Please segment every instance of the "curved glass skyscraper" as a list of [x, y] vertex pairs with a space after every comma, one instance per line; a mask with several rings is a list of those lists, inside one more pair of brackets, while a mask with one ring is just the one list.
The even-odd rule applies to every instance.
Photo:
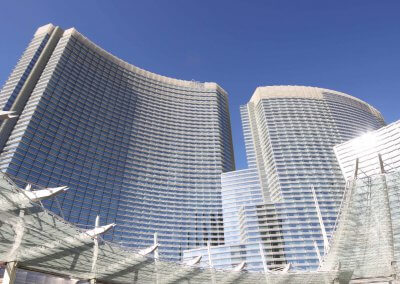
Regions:
[[293, 86], [258, 87], [246, 108], [251, 122], [250, 126], [256, 153], [255, 158], [256, 166], [260, 173], [265, 178], [261, 180], [264, 188], [265, 200], [278, 201], [299, 200], [304, 198], [304, 189], [314, 186], [317, 194], [334, 196], [338, 193], [341, 197], [343, 186], [343, 178], [333, 150], [334, 146], [355, 137], [365, 132], [377, 129], [384, 125], [384, 121], [379, 111], [361, 100], [343, 93], [326, 89], [311, 87]]
[[[321, 88], [298, 86], [272, 86], [257, 88], [250, 101], [242, 110], [242, 115], [250, 119], [251, 138], [255, 152], [255, 159], [250, 160], [249, 167], [254, 165], [259, 174], [264, 205], [245, 206], [240, 213], [243, 226], [247, 232], [240, 235], [247, 242], [260, 240], [265, 244], [264, 248], [268, 264], [273, 267], [290, 262], [296, 269], [304, 269], [317, 266], [318, 262], [314, 240], [322, 255], [324, 250], [324, 230], [328, 238], [335, 223], [345, 184], [333, 147], [365, 132], [377, 129], [384, 125], [383, 117], [375, 108], [356, 98], [340, 92]], [[318, 210], [314, 197], [314, 192], [319, 209]], [[322, 225], [319, 219], [320, 210]]]
[[[318, 252], [322, 255], [335, 223], [345, 187], [345, 181], [334, 152], [333, 147], [365, 132], [378, 129], [384, 125], [383, 117], [375, 108], [356, 98], [340, 92], [315, 87], [293, 86], [270, 86], [257, 88], [248, 104], [241, 107], [242, 121], [249, 169], [222, 174], [222, 199], [226, 245], [211, 249], [214, 265], [221, 268], [245, 261], [249, 270], [263, 270], [262, 258], [269, 269], [281, 268], [290, 263], [292, 268], [297, 270], [318, 268]], [[205, 253], [205, 248], [185, 252], [185, 259]], [[260, 243], [263, 254], [263, 259], [260, 254]]]
[[208, 244], [216, 245], [223, 243], [223, 236], [220, 174], [234, 169], [234, 163], [227, 93], [215, 83], [202, 83], [173, 79], [142, 70], [119, 59], [94, 44], [74, 29], [63, 30], [51, 24], [39, 29], [0, 93], [0, 109], [13, 110], [20, 114], [18, 119], [4, 121], [0, 128], [1, 170], [23, 181], [43, 186], [66, 185], [70, 187], [67, 193], [44, 205], [64, 216], [68, 220], [83, 227], [92, 226], [96, 215], [100, 215], [103, 223], [117, 223], [116, 227], [105, 235], [105, 239], [127, 245], [149, 246], [153, 241], [153, 233], [158, 232], [161, 256], [179, 259], [182, 250]]

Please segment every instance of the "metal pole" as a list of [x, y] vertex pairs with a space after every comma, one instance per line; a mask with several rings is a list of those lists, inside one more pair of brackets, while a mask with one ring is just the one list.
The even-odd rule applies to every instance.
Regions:
[[359, 166], [359, 158], [356, 158], [355, 167], [354, 173], [354, 177], [352, 178], [357, 179], [358, 172]]
[[268, 274], [269, 272], [266, 261], [264, 253], [264, 251], [262, 243], [260, 241], [259, 245], [260, 253], [263, 266], [263, 267], [265, 274]]
[[17, 221], [14, 225], [14, 229], [15, 235], [14, 243], [10, 251], [9, 251], [7, 259], [16, 259], [16, 256], [20, 247], [25, 230], [25, 226], [24, 219], [25, 211], [26, 210], [22, 209], [19, 212], [19, 217]]
[[[156, 280], [156, 284], [160, 283], [159, 275], [158, 271], [158, 267], [159, 255], [158, 246], [154, 251], [154, 262], [155, 272]], [[154, 234], [154, 243], [152, 244], [157, 245], [158, 243], [158, 235], [156, 231]]]
[[323, 238], [324, 244], [324, 252], [325, 254], [328, 252], [329, 248], [329, 242], [327, 236], [327, 235], [323, 221], [322, 216], [317, 198], [314, 187], [312, 186], [311, 188], [314, 201], [320, 226]]
[[385, 174], [384, 164], [383, 161], [382, 157], [380, 153], [378, 153], [378, 157], [379, 161], [381, 174]]
[[8, 262], [6, 265], [5, 269], [2, 283], [5, 284], [14, 284], [16, 276], [17, 264], [18, 263], [14, 261], [12, 262]]
[[[95, 276], [96, 272], [96, 267], [99, 250], [98, 235], [95, 235], [94, 238], [94, 243], [93, 254], [91, 271], [93, 278], [89, 280], [90, 284], [95, 284], [96, 282]], [[96, 216], [95, 225], [95, 229], [99, 228], [100, 226], [100, 219], [99, 215]]]
[[211, 272], [211, 283], [214, 284], [215, 282], [214, 268], [213, 266], [211, 252], [211, 247], [210, 240], [207, 245], [207, 249], [208, 255], [209, 264]]
[[209, 265], [212, 269], [213, 267], [213, 266], [211, 254], [211, 246], [209, 241], [207, 247], [208, 257]]
[[314, 245], [317, 255], [319, 261], [319, 265], [321, 265], [322, 261], [321, 255], [319, 249], [318, 245], [317, 245], [316, 241], [313, 241]]
[[[159, 254], [158, 247], [157, 247], [154, 252], [154, 257], [156, 262], [157, 262], [159, 258]], [[157, 245], [158, 243], [158, 235], [156, 231], [154, 234], [154, 243], [152, 244]]]
[[383, 204], [381, 204], [383, 208], [387, 213], [388, 218], [384, 218], [384, 219], [380, 221], [380, 224], [386, 221], [386, 225], [390, 231], [385, 233], [386, 234], [388, 238], [390, 249], [391, 259], [392, 257], [391, 264], [393, 268], [393, 262], [395, 259], [394, 251], [395, 251], [394, 245], [393, 230], [393, 226], [391, 218], [392, 215], [391, 210], [390, 203], [389, 190], [387, 182], [387, 178], [385, 173], [384, 166], [381, 154], [378, 153], [378, 157], [380, 165], [382, 181], [384, 186], [384, 198], [386, 202], [383, 202]]

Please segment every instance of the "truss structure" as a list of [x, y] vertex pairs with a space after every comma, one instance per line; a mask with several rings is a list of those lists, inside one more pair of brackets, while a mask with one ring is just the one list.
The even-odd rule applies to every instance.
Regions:
[[320, 267], [320, 271], [328, 271], [339, 267], [353, 272], [352, 279], [381, 278], [395, 279], [397, 274], [397, 264], [400, 254], [400, 172], [383, 173], [369, 177], [357, 178], [349, 182], [347, 188], [339, 215], [336, 230], [331, 240], [329, 249], [324, 258]]
[[6, 267], [3, 283], [13, 283], [16, 267], [28, 270], [41, 272], [66, 278], [87, 280], [94, 283], [181, 283], [271, 283], [348, 283], [350, 279], [371, 278], [395, 279], [397, 274], [396, 262], [400, 256], [400, 172], [391, 172], [369, 177], [355, 179], [349, 183], [345, 192], [334, 236], [330, 241], [328, 250], [321, 258], [322, 262], [318, 271], [308, 271], [300, 272], [290, 271], [290, 265], [282, 271], [273, 271], [265, 269], [264, 273], [245, 272], [245, 263], [230, 270], [218, 270], [211, 267], [202, 269], [196, 265], [201, 261], [197, 258], [185, 263], [170, 262], [159, 259], [157, 235], [153, 246], [140, 250], [131, 250], [103, 240], [100, 235], [116, 224], [100, 226], [98, 218], [93, 229], [84, 231], [67, 222], [60, 217], [44, 209], [39, 200], [52, 197], [65, 191], [65, 187], [39, 190], [21, 189], [7, 176], [0, 172], [0, 259]]

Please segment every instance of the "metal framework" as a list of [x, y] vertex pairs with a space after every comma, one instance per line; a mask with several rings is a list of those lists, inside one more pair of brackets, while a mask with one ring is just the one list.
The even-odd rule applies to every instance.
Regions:
[[[378, 160], [381, 166], [381, 173], [376, 175], [359, 177], [349, 182], [344, 197], [342, 209], [339, 215], [335, 232], [330, 242], [330, 246], [322, 261], [320, 271], [328, 271], [337, 267], [345, 268], [352, 271], [352, 279], [376, 278], [390, 280], [397, 278], [398, 272], [396, 264], [399, 260], [400, 252], [400, 240], [399, 236], [400, 230], [400, 172], [394, 171], [389, 173], [385, 172], [380, 154]], [[359, 169], [357, 160], [355, 167], [355, 178]]]
[[[20, 268], [59, 276], [70, 279], [79, 279], [95, 283], [174, 283], [250, 283], [334, 283], [335, 280], [346, 283], [351, 279], [366, 278], [395, 279], [397, 273], [396, 262], [400, 255], [400, 172], [387, 173], [383, 172], [376, 176], [356, 179], [347, 187], [333, 239], [321, 259], [320, 269], [316, 271], [295, 272], [290, 270], [290, 264], [280, 271], [269, 270], [265, 264], [264, 273], [252, 273], [244, 271], [246, 263], [242, 263], [230, 270], [219, 270], [212, 268], [211, 253], [209, 256], [210, 268], [198, 268], [200, 256], [184, 263], [170, 262], [159, 259], [158, 250], [158, 235], [154, 235], [154, 245], [141, 250], [130, 250], [105, 241], [101, 238], [101, 234], [112, 228], [116, 224], [100, 225], [100, 219], [96, 218], [94, 229], [83, 231], [43, 208], [39, 201], [45, 198], [50, 198], [65, 191], [65, 187], [35, 190], [19, 188], [9, 177], [0, 173], [0, 259], [5, 265], [4, 284], [14, 283], [16, 269]], [[318, 201], [313, 190], [317, 211], [319, 210]], [[260, 253], [264, 255], [264, 248], [260, 244]]]

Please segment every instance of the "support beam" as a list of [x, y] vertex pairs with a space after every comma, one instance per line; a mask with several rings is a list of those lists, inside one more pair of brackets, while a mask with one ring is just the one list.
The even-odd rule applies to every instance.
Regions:
[[[95, 276], [97, 260], [99, 251], [98, 234], [94, 236], [94, 244], [92, 261], [91, 274], [92, 272]], [[99, 228], [100, 226], [100, 219], [99, 215], [96, 216], [95, 225], [95, 230]]]
[[82, 234], [84, 234], [89, 235], [87, 236], [93, 237], [97, 236], [106, 232], [112, 228], [117, 224], [114, 223], [106, 225], [97, 227], [93, 229], [87, 231]]
[[31, 202], [37, 202], [45, 199], [50, 198], [58, 194], [66, 191], [69, 188], [65, 186], [60, 187], [43, 189], [34, 191], [31, 191], [31, 186], [29, 183], [22, 192], [10, 194], [8, 197], [9, 201], [6, 203], [0, 201], [0, 207], [3, 211], [7, 211], [14, 210], [18, 208], [24, 208], [32, 206]]
[[267, 280], [268, 284], [270, 280], [267, 277], [267, 275], [274, 274], [278, 274], [287, 273], [289, 270], [291, 266], [291, 264], [289, 263], [284, 267], [282, 271], [277, 271], [269, 270], [267, 266], [267, 263], [265, 257], [263, 246], [261, 242], [259, 244], [261, 258], [265, 275], [266, 275]]
[[18, 117], [18, 116], [15, 111], [0, 111], [0, 119], [2, 120], [14, 118]]
[[354, 177], [352, 178], [357, 179], [359, 166], [359, 158], [356, 158], [355, 164]]
[[54, 188], [48, 188], [40, 190], [32, 191], [30, 191], [31, 186], [29, 184], [24, 192], [24, 194], [30, 198], [33, 202], [37, 202], [54, 196], [60, 193], [64, 192], [68, 190], [68, 188], [67, 186], [63, 186]]
[[156, 231], [154, 234], [153, 246], [155, 247], [154, 254], [154, 269], [156, 281], [155, 281], [156, 283], [154, 284], [159, 284], [160, 282], [158, 268], [159, 257], [158, 244], [158, 234]]
[[17, 262], [13, 261], [15, 262], [10, 262], [6, 263], [2, 284], [14, 284], [16, 276], [17, 264]]
[[244, 261], [242, 262], [233, 268], [232, 271], [237, 272], [242, 271], [244, 268], [246, 264]]
[[159, 245], [157, 244], [155, 244], [151, 246], [144, 249], [138, 251], [139, 254], [144, 256], [156, 251]]
[[322, 261], [322, 259], [319, 248], [316, 242], [317, 241], [313, 241], [314, 247], [316, 251], [317, 256], [319, 261], [319, 265], [321, 265]]
[[286, 273], [290, 270], [291, 266], [291, 263], [288, 263], [284, 268], [281, 273]]
[[380, 172], [381, 174], [385, 174], [384, 164], [383, 161], [382, 157], [380, 153], [378, 153], [378, 157], [380, 168]]
[[269, 274], [270, 273], [268, 268], [267, 265], [265, 257], [264, 250], [262, 243], [260, 241], [259, 245], [260, 253], [263, 266], [264, 272], [265, 274]]
[[183, 263], [188, 266], [192, 266], [197, 264], [201, 261], [202, 257], [203, 256], [198, 256], [194, 258], [187, 261], [188, 262]]
[[70, 249], [70, 248], [75, 246], [79, 246], [83, 244], [88, 244], [92, 242], [94, 237], [107, 231], [116, 225], [114, 224], [109, 224], [92, 229], [85, 232], [82, 232], [74, 236], [69, 236], [61, 240], [57, 240], [47, 243], [42, 244], [37, 246], [22, 250], [21, 256], [25, 261], [41, 257], [54, 253]]
[[320, 225], [321, 230], [324, 243], [324, 251], [325, 255], [328, 251], [329, 249], [329, 242], [325, 228], [323, 221], [322, 216], [319, 205], [315, 190], [313, 186], [311, 188], [314, 201], [317, 213], [318, 218]]
[[154, 240], [153, 245], [155, 246], [154, 255], [154, 259], [157, 261], [159, 259], [159, 255], [158, 246], [159, 246], [158, 241], [158, 234], [156, 231], [154, 234]]
[[6, 260], [15, 260], [21, 244], [22, 243], [22, 239], [24, 235], [25, 229], [25, 222], [24, 218], [25, 214], [25, 210], [21, 209], [19, 212], [19, 217], [15, 223], [12, 224], [15, 235], [14, 238], [14, 242], [12, 247], [8, 253], [6, 257]]
[[211, 245], [210, 241], [208, 241], [207, 248], [209, 264], [209, 266], [211, 270], [211, 283], [214, 284], [216, 283], [215, 278], [214, 268], [212, 260], [211, 249]]
[[211, 253], [211, 247], [210, 242], [208, 242], [207, 246], [208, 260], [210, 269], [211, 268], [213, 268], [212, 258]]
[[93, 237], [94, 244], [92, 262], [91, 272], [94, 278], [90, 279], [90, 283], [96, 283], [96, 274], [97, 262], [99, 251], [99, 235], [103, 233], [104, 233], [110, 229], [115, 226], [115, 223], [111, 224], [100, 227], [100, 217], [98, 214], [96, 217], [95, 223], [95, 227], [93, 231], [94, 234]]
[[156, 279], [158, 279], [157, 262], [158, 264], [158, 249], [159, 245], [157, 242], [157, 234], [155, 234], [155, 244], [147, 248], [141, 250], [134, 254], [134, 255], [121, 260], [121, 261], [114, 263], [108, 266], [103, 270], [103, 274], [107, 274], [111, 275], [117, 273], [122, 270], [126, 269], [130, 267], [136, 266], [149, 260], [145, 256], [147, 255], [154, 252], [155, 256], [157, 254], [155, 258], [155, 267]]
[[[13, 222], [13, 226], [15, 234], [14, 244], [13, 245], [7, 256], [7, 260], [14, 260], [17, 253], [18, 253], [25, 229], [25, 224], [24, 220], [25, 212], [24, 207], [30, 203], [28, 202], [22, 204], [20, 203], [21, 207], [18, 218], [14, 224]], [[35, 202], [51, 197], [61, 192], [65, 191], [69, 188], [65, 186], [56, 188], [52, 188], [34, 191], [31, 191], [31, 185], [29, 184], [25, 187], [24, 193], [19, 193], [19, 195], [26, 195], [30, 199]], [[25, 197], [19, 196], [18, 200], [27, 201]], [[14, 194], [14, 201], [16, 196]]]
[[[386, 216], [393, 216], [392, 213], [392, 209], [390, 205], [389, 189], [388, 187], [387, 176], [385, 173], [383, 160], [381, 154], [378, 153], [378, 158], [380, 163], [381, 173], [381, 177], [384, 188], [384, 200], [385, 201], [380, 204], [381, 206], [380, 210], [384, 210]], [[390, 249], [390, 253], [391, 263], [392, 265], [395, 259], [395, 253], [396, 249], [395, 248], [394, 231], [392, 222], [390, 218], [383, 218], [379, 223], [387, 228], [389, 230], [386, 230], [385, 235], [389, 243]]]

